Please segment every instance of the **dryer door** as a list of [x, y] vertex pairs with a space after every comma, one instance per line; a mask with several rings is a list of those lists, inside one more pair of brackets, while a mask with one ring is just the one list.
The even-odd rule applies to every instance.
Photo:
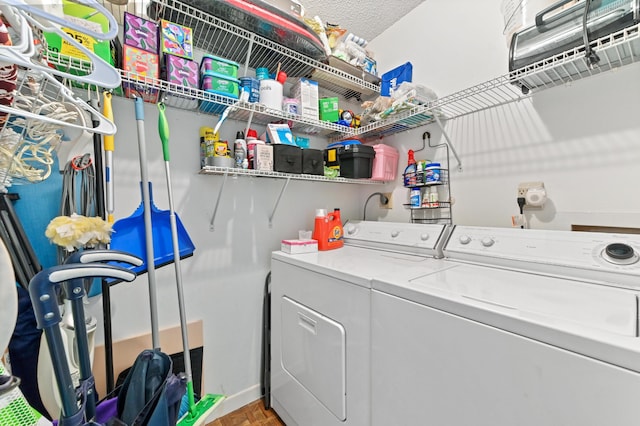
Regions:
[[346, 420], [346, 336], [344, 327], [337, 322], [315, 311], [308, 308], [285, 296], [282, 300], [282, 362], [284, 369], [312, 394], [341, 421]]

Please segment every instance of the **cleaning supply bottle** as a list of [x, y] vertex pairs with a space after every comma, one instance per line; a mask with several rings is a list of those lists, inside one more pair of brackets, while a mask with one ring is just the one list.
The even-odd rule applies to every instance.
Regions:
[[408, 186], [415, 185], [417, 181], [417, 171], [416, 162], [414, 156], [414, 151], [409, 149], [408, 154], [408, 164], [405, 169], [403, 174], [404, 186]]
[[343, 234], [343, 229], [340, 216], [340, 209], [336, 209], [331, 213], [327, 214], [325, 209], [317, 209], [316, 214], [314, 228], [312, 238], [318, 241], [318, 250], [328, 250], [342, 247], [344, 245]]
[[237, 168], [242, 168], [244, 158], [247, 158], [247, 145], [244, 139], [244, 134], [242, 131], [238, 131], [236, 137], [234, 144], [234, 148], [235, 166]]

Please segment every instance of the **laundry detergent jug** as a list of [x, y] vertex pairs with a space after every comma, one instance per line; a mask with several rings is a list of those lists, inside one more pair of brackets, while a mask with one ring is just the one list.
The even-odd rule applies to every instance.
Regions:
[[333, 212], [327, 214], [325, 209], [320, 209], [316, 210], [315, 224], [312, 238], [318, 241], [318, 250], [328, 250], [343, 247], [344, 243], [343, 236], [343, 228], [340, 216], [340, 209], [336, 208]]

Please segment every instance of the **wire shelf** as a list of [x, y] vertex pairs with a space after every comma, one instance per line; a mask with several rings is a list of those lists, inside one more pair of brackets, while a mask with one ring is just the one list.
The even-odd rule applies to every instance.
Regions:
[[[255, 123], [266, 124], [275, 120], [292, 121], [298, 132], [325, 136], [334, 141], [356, 136], [366, 139], [380, 138], [433, 123], [435, 114], [440, 118], [449, 120], [524, 99], [541, 90], [568, 83], [621, 66], [640, 61], [640, 23], [594, 41], [590, 44], [601, 59], [599, 67], [592, 69], [587, 66], [584, 57], [584, 46], [578, 47], [510, 73], [440, 98], [428, 103], [355, 129], [331, 123], [306, 119], [279, 111], [270, 110], [259, 104], [239, 103], [230, 118], [246, 120], [253, 111]], [[170, 105], [193, 110], [193, 99], [209, 101], [220, 106], [219, 110], [210, 113], [219, 114], [227, 107], [234, 104], [235, 100], [159, 80], [139, 77], [131, 73], [122, 71], [123, 81], [135, 81], [145, 86], [144, 90], [160, 90], [167, 95], [184, 100], [184, 106], [179, 103]], [[293, 52], [296, 62], [323, 70], [328, 67], [332, 76], [336, 76], [337, 70]], [[49, 62], [65, 64], [70, 68], [78, 67], [83, 68], [81, 61], [68, 59], [48, 52]], [[178, 3], [171, 0], [160, 0], [164, 3]], [[275, 49], [287, 49], [280, 46]]]
[[588, 66], [584, 57], [585, 49], [584, 45], [572, 49], [491, 80], [441, 98], [427, 105], [427, 109], [441, 111], [449, 120], [519, 100], [545, 89], [565, 84], [618, 67], [640, 61], [640, 24], [638, 24], [600, 38], [589, 44], [601, 59], [599, 65], [594, 68]]
[[347, 98], [358, 98], [375, 96], [380, 93], [379, 79], [371, 78], [367, 81], [364, 77], [355, 75], [308, 57], [300, 53], [193, 7], [175, 0], [153, 0], [148, 9], [149, 17], [154, 20], [163, 19], [192, 28], [194, 47], [204, 51], [248, 66], [252, 68], [267, 67], [274, 72], [278, 66], [292, 77], [312, 77], [321, 83], [324, 88]]
[[208, 166], [204, 166], [200, 171], [199, 174], [213, 175], [229, 175], [250, 176], [272, 178], [297, 180], [327, 182], [336, 183], [359, 184], [382, 184], [387, 183], [384, 181], [379, 181], [368, 179], [354, 179], [339, 177], [333, 178], [317, 175], [284, 173], [275, 171], [267, 171], [247, 169]]

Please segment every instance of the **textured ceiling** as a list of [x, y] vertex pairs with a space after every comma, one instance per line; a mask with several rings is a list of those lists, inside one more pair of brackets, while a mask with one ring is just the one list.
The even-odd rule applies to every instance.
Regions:
[[377, 36], [402, 17], [421, 4], [424, 0], [347, 0], [297, 0], [304, 6], [306, 16], [313, 16], [318, 15], [324, 23], [338, 24], [355, 35], [369, 41]]

